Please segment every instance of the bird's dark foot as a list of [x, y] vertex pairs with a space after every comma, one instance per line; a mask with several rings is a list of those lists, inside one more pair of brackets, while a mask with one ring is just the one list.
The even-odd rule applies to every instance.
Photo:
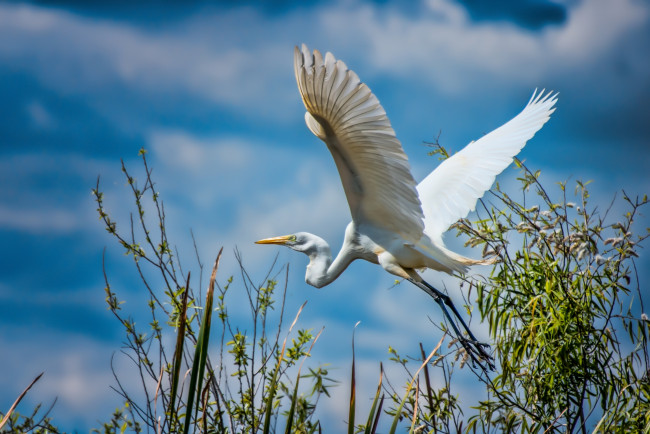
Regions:
[[479, 366], [484, 370], [490, 370], [494, 371], [495, 369], [494, 361], [492, 357], [487, 351], [491, 347], [486, 343], [479, 342], [475, 340], [463, 337], [457, 337], [456, 339], [462, 346], [468, 359], [470, 359], [473, 367]]
[[[456, 341], [460, 342], [468, 357], [472, 362], [472, 366], [476, 367], [476, 365], [480, 366], [484, 371], [491, 370], [495, 370], [493, 359], [486, 350], [490, 346], [485, 343], [478, 342], [447, 294], [440, 291], [423, 280], [417, 281], [413, 279], [409, 279], [410, 282], [417, 286], [431, 296], [440, 307], [454, 332], [453, 336]], [[448, 306], [469, 337], [464, 337], [461, 333], [456, 323], [447, 310]], [[485, 362], [486, 366], [480, 362]]]

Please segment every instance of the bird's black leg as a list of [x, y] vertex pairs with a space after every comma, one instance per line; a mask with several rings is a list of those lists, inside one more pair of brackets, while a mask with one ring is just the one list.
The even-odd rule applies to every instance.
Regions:
[[[490, 369], [495, 369], [491, 356], [487, 353], [484, 347], [489, 345], [477, 341], [477, 340], [457, 310], [449, 296], [429, 284], [425, 280], [417, 281], [413, 279], [407, 279], [412, 283], [417, 286], [431, 296], [441, 308], [444, 314], [449, 321], [458, 339], [472, 360], [473, 363], [482, 366], [477, 357], [486, 361]], [[458, 328], [455, 321], [447, 311], [446, 306], [450, 308], [463, 327], [469, 338], [464, 337]]]

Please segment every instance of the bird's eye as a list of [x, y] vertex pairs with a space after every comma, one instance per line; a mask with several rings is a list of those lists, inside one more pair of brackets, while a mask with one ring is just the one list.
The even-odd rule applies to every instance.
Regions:
[[292, 242], [296, 242], [297, 241], [297, 237], [294, 235], [292, 235], [288, 237], [288, 241]]

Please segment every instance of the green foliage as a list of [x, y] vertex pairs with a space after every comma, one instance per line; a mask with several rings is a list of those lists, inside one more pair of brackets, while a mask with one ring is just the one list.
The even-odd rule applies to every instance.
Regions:
[[11, 432], [31, 432], [40, 434], [44, 434], [58, 432], [58, 430], [51, 422], [49, 415], [56, 401], [56, 398], [45, 414], [39, 415], [42, 404], [37, 404], [29, 416], [22, 415], [15, 410], [22, 400], [34, 385], [40, 380], [44, 373], [43, 371], [29, 384], [17, 398], [6, 413], [0, 413], [0, 433]]
[[[620, 220], [609, 216], [618, 203], [614, 202], [602, 213], [590, 204], [587, 183], [577, 182], [575, 190], [576, 203], [568, 201], [566, 184], [559, 184], [559, 199], [555, 202], [539, 182], [539, 172], [533, 173], [522, 166], [522, 200], [518, 203], [497, 187], [492, 197], [495, 204], [490, 208], [485, 207], [483, 215], [475, 225], [465, 221], [458, 225], [461, 232], [469, 235], [468, 245], [483, 245], [486, 254], [498, 254], [501, 259], [486, 282], [469, 281], [477, 290], [478, 311], [488, 323], [496, 358], [500, 361], [500, 373], [487, 381], [489, 398], [478, 406], [479, 413], [471, 418], [468, 428], [484, 431], [516, 430], [522, 432], [586, 432], [595, 429], [605, 432], [640, 432], [650, 420], [650, 385], [646, 377], [648, 366], [647, 332], [649, 324], [644, 314], [635, 261], [637, 250], [648, 235], [634, 236], [633, 222], [648, 198], [632, 199], [623, 193], [623, 204], [626, 208]], [[539, 204], [527, 205], [530, 189], [538, 196]], [[520, 243], [518, 249], [512, 248], [511, 243]]]
[[392, 430], [407, 424], [412, 432], [523, 432], [528, 433], [577, 432], [650, 432], [650, 391], [648, 345], [649, 321], [645, 312], [636, 263], [638, 252], [650, 231], [635, 236], [635, 220], [648, 201], [646, 197], [633, 199], [624, 194], [605, 209], [590, 205], [588, 183], [576, 182], [575, 191], [560, 183], [553, 199], [539, 182], [540, 173], [530, 171], [518, 161], [521, 170], [519, 199], [515, 199], [498, 187], [481, 202], [476, 221], [462, 220], [455, 225], [470, 247], [482, 246], [484, 256], [497, 259], [488, 277], [460, 276], [469, 296], [474, 293], [476, 310], [488, 328], [497, 369], [491, 373], [476, 371], [476, 396], [485, 395], [476, 402], [473, 397], [454, 393], [454, 372], [463, 367], [462, 350], [437, 357], [413, 375], [409, 369], [414, 362], [419, 366], [426, 357], [405, 357], [389, 346], [389, 359], [402, 367], [410, 379], [404, 388], [393, 388], [387, 380], [384, 389], [393, 404], [386, 413], [393, 418]]
[[99, 434], [101, 433], [106, 434], [122, 434], [126, 432], [134, 432], [138, 433], [143, 431], [140, 425], [137, 421], [134, 422], [124, 410], [128, 408], [128, 404], [125, 404], [125, 409], [116, 409], [112, 415], [111, 420], [102, 424], [103, 425], [101, 429], [93, 429], [91, 432]]
[[24, 415], [14, 411], [8, 413], [9, 416], [5, 419], [6, 414], [0, 413], [0, 421], [6, 421], [0, 428], [0, 433], [22, 433], [47, 434], [60, 432], [58, 428], [52, 424], [52, 418], [48, 415], [52, 409], [52, 406], [40, 416], [42, 404], [37, 404], [29, 415]]
[[[440, 353], [440, 349], [444, 340], [444, 336], [427, 357], [424, 348], [420, 343], [420, 357], [402, 357], [395, 348], [389, 347], [390, 360], [403, 368], [408, 378], [403, 390], [399, 388], [394, 388], [387, 379], [383, 391], [388, 394], [391, 405], [385, 412], [391, 419], [390, 433], [396, 432], [401, 425], [408, 425], [408, 432], [460, 432], [462, 425], [462, 410], [457, 396], [452, 393], [451, 377], [452, 373], [445, 361], [447, 356]], [[444, 379], [445, 386], [436, 389], [434, 379]], [[418, 367], [415, 372], [411, 372], [409, 368], [413, 362]], [[429, 368], [436, 368], [432, 372]]]
[[[253, 283], [236, 251], [242, 277], [236, 291], [245, 293], [249, 310], [249, 319], [231, 318], [228, 308], [228, 297], [235, 281], [231, 276], [220, 286], [217, 277], [218, 258], [212, 271], [204, 305], [199, 290], [204, 265], [198, 260], [199, 276], [198, 285], [192, 282], [189, 271], [185, 272], [167, 237], [164, 207], [155, 188], [144, 152], [140, 151], [145, 171], [143, 186], [121, 165], [134, 199], [135, 209], [128, 224], [122, 230], [106, 210], [98, 182], [93, 192], [97, 203], [99, 216], [106, 228], [133, 261], [147, 295], [145, 301], [150, 317], [145, 327], [124, 312], [125, 306], [109, 283], [108, 272], [104, 272], [106, 283], [105, 290], [108, 307], [124, 328], [126, 340], [123, 352], [134, 364], [135, 373], [140, 377], [140, 384], [126, 384], [120, 380], [127, 373], [114, 371], [116, 390], [125, 400], [124, 409], [118, 410], [103, 427], [103, 432], [141, 431], [166, 432], [270, 432], [283, 422], [293, 432], [314, 432], [320, 426], [313, 416], [320, 395], [325, 394], [331, 382], [325, 367], [309, 368], [309, 374], [301, 375], [301, 367], [317, 338], [310, 330], [292, 329], [298, 320], [298, 315], [287, 332], [284, 322], [286, 285], [279, 287], [279, 271], [269, 270], [260, 284]], [[173, 345], [168, 348], [169, 338], [175, 334]], [[218, 349], [212, 349], [211, 341], [216, 341]], [[299, 388], [301, 378], [307, 383]], [[216, 321], [210, 319], [216, 311]]]
[[[376, 392], [369, 398], [358, 388], [353, 346], [348, 422], [349, 432], [398, 432], [518, 432], [525, 433], [650, 432], [650, 392], [648, 344], [650, 322], [645, 312], [636, 259], [649, 231], [636, 236], [635, 220], [648, 202], [647, 197], [633, 199], [624, 194], [604, 209], [591, 205], [587, 183], [577, 182], [574, 191], [561, 182], [551, 195], [539, 182], [539, 175], [519, 163], [521, 189], [511, 196], [498, 186], [481, 202], [475, 221], [463, 220], [455, 225], [470, 247], [482, 247], [484, 256], [494, 258], [493, 268], [479, 270], [488, 277], [458, 276], [467, 294], [467, 316], [478, 313], [488, 329], [497, 371], [473, 370], [462, 349], [444, 354], [439, 350], [444, 339], [427, 355], [421, 344], [417, 357], [404, 356], [393, 346], [388, 347], [388, 359], [402, 369], [407, 380], [392, 385], [381, 366]], [[105, 271], [106, 304], [124, 329], [126, 338], [123, 352], [132, 362], [140, 383], [122, 383], [125, 372], [115, 372], [116, 389], [125, 402], [97, 432], [286, 432], [313, 433], [322, 430], [316, 411], [321, 396], [328, 397], [332, 381], [325, 366], [302, 368], [320, 334], [296, 327], [302, 306], [287, 329], [284, 319], [288, 268], [282, 285], [281, 273], [272, 267], [257, 284], [250, 277], [236, 251], [242, 279], [218, 279], [216, 261], [204, 300], [201, 293], [203, 266], [197, 257], [200, 278], [191, 280], [166, 235], [164, 207], [154, 187], [144, 150], [141, 154], [145, 170], [143, 186], [121, 165], [136, 206], [129, 223], [123, 228], [108, 215], [98, 183], [94, 193], [103, 225], [133, 261], [145, 289], [148, 318], [144, 323], [128, 315], [124, 303], [110, 285]], [[10, 432], [58, 432], [46, 415], [35, 422], [38, 407], [30, 418], [11, 412], [7, 422]], [[475, 394], [461, 396], [455, 384], [459, 368], [475, 373]], [[248, 311], [247, 319], [230, 315], [237, 292], [245, 295]], [[357, 415], [361, 401], [371, 404], [367, 414]], [[445, 159], [449, 154], [439, 146], [433, 153]]]

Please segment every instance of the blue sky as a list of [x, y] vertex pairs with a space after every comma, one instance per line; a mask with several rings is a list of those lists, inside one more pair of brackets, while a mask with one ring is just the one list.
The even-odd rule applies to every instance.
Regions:
[[[292, 70], [293, 45], [303, 43], [340, 58], [366, 82], [382, 102], [420, 180], [438, 164], [422, 143], [440, 134], [440, 142], [454, 151], [507, 121], [523, 107], [536, 87], [560, 91], [557, 112], [521, 153], [530, 167], [543, 170], [545, 180], [592, 179], [593, 200], [607, 204], [616, 190], [639, 196], [650, 191], [650, 151], [650, 5], [642, 0], [534, 1], [493, 2], [441, 0], [413, 2], [318, 1], [277, 3], [261, 8], [254, 2], [168, 2], [162, 7], [147, 1], [136, 7], [129, 2], [80, 2], [70, 1], [0, 2], [0, 244], [0, 373], [0, 408], [6, 409], [29, 381], [41, 370], [47, 373], [30, 395], [31, 402], [60, 397], [53, 414], [64, 429], [86, 431], [108, 415], [120, 402], [111, 390], [110, 355], [121, 346], [121, 330], [104, 306], [101, 256], [107, 245], [107, 265], [115, 290], [137, 296], [130, 264], [101, 227], [90, 192], [100, 174], [108, 206], [118, 219], [128, 216], [130, 199], [120, 171], [120, 158], [138, 173], [137, 151], [145, 146], [167, 211], [170, 236], [185, 257], [193, 255], [190, 230], [194, 231], [203, 262], [210, 263], [221, 245], [226, 249], [221, 278], [237, 272], [233, 250], [237, 245], [249, 269], [263, 273], [279, 251], [280, 262], [290, 262], [290, 310], [309, 300], [301, 319], [303, 327], [326, 328], [313, 359], [338, 366], [337, 379], [346, 382], [349, 363], [349, 342], [354, 324], [361, 319], [356, 339], [370, 394], [375, 386], [377, 360], [385, 359], [388, 344], [411, 351], [420, 340], [432, 347], [439, 339], [426, 316], [438, 317], [437, 306], [406, 284], [390, 289], [394, 279], [371, 264], [356, 263], [335, 283], [318, 291], [303, 282], [305, 258], [288, 250], [254, 245], [254, 239], [300, 231], [317, 232], [338, 249], [349, 214], [334, 165], [324, 145], [307, 130]], [[427, 278], [457, 292], [455, 280], [430, 271]], [[338, 401], [324, 405], [336, 420], [346, 419]], [[516, 172], [508, 170], [501, 179], [506, 185]]]

